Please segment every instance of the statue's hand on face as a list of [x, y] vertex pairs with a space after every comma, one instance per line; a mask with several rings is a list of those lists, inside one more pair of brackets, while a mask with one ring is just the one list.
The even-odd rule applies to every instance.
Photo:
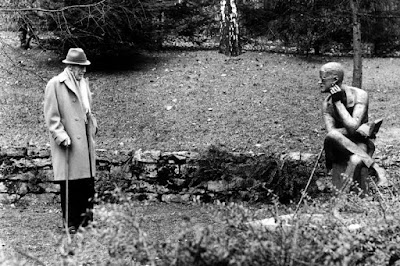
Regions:
[[330, 90], [330, 92], [332, 96], [332, 102], [336, 102], [340, 101], [345, 102], [346, 96], [345, 91], [341, 89], [338, 85], [334, 85]]
[[[322, 94], [323, 93], [331, 92], [332, 94], [332, 88], [337, 85], [338, 79], [337, 77], [332, 75], [328, 75], [322, 71], [320, 71], [320, 79], [319, 83]], [[340, 90], [340, 87], [339, 88]]]

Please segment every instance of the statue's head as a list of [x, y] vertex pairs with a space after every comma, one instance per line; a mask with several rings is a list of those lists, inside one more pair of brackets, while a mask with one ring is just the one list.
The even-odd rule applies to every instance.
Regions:
[[320, 82], [321, 92], [327, 92], [335, 85], [341, 85], [343, 81], [344, 75], [344, 70], [343, 66], [339, 63], [335, 62], [330, 62], [323, 65], [320, 70]]

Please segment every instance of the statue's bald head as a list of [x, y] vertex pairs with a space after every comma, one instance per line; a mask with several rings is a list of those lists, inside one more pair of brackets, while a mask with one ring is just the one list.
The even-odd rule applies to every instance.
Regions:
[[343, 66], [339, 63], [335, 62], [330, 62], [325, 64], [321, 67], [320, 72], [325, 78], [330, 77], [336, 77], [337, 79], [337, 84], [341, 84], [343, 80], [344, 76], [344, 70]]

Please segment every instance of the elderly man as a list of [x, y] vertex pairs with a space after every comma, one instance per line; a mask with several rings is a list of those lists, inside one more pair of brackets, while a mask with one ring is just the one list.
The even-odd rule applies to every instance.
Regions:
[[331, 62], [322, 66], [320, 70], [320, 83], [321, 93], [331, 93], [323, 102], [323, 113], [325, 125], [328, 133], [325, 139], [324, 146], [326, 157], [326, 163], [328, 170], [331, 170], [333, 163], [347, 163], [344, 175], [352, 179], [360, 175], [360, 171], [363, 166], [373, 170], [378, 179], [377, 186], [387, 186], [387, 180], [385, 170], [376, 163], [372, 157], [375, 147], [372, 141], [380, 126], [381, 120], [376, 123], [368, 124], [368, 96], [367, 92], [358, 88], [342, 84], [344, 76], [344, 70], [341, 64], [335, 62]]
[[97, 123], [91, 112], [91, 106], [92, 100], [88, 80], [83, 77], [86, 71], [86, 66], [90, 65], [83, 50], [79, 48], [71, 48], [68, 52], [66, 59], [61, 61], [67, 65], [63, 72], [49, 81], [45, 89], [44, 106], [44, 114], [50, 137], [50, 143], [54, 176], [54, 180], [60, 184], [61, 188], [61, 200], [64, 222], [69, 229], [70, 233], [75, 233], [79, 226], [87, 226], [89, 222], [93, 219], [92, 214], [94, 191], [95, 161], [94, 136], [97, 129]]

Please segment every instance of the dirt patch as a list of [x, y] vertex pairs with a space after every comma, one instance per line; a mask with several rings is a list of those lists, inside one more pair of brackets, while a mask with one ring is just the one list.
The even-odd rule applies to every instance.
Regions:
[[5, 260], [11, 256], [12, 256], [12, 252], [9, 247], [1, 238], [0, 241], [0, 261], [4, 261]]

